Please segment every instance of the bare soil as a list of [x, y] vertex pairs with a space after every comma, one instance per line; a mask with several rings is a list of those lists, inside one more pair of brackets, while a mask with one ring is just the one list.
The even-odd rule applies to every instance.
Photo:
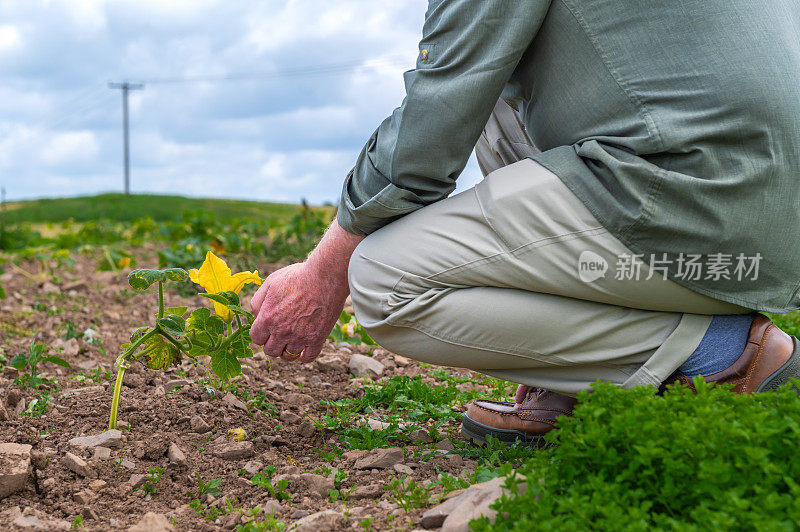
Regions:
[[[410, 474], [392, 469], [355, 470], [355, 458], [374, 451], [349, 452], [331, 462], [324, 462], [318, 451], [337, 436], [320, 430], [311, 422], [331, 410], [320, 402], [361, 395], [364, 381], [351, 377], [347, 366], [353, 352], [368, 353], [386, 365], [384, 376], [426, 374], [417, 362], [400, 361], [385, 349], [328, 344], [317, 362], [306, 364], [269, 360], [260, 352], [249, 361], [238, 384], [254, 393], [260, 389], [275, 406], [274, 412], [245, 407], [198, 381], [207, 376], [205, 368], [187, 362], [163, 372], [134, 365], [126, 375], [121, 404], [122, 445], [104, 460], [87, 451], [80, 453], [66, 444], [73, 437], [98, 434], [106, 430], [114, 378], [94, 381], [75, 377], [99, 368], [114, 373], [113, 362], [133, 329], [151, 323], [155, 295], [135, 291], [127, 285], [126, 272], [95, 272], [96, 262], [80, 256], [74, 267], [54, 270], [58, 278], [34, 280], [11, 268], [1, 277], [9, 298], [0, 302], [0, 349], [9, 360], [27, 349], [33, 339], [64, 348], [63, 356], [74, 369], [43, 365], [44, 376], [57, 379], [59, 390], [53, 394], [48, 411], [39, 417], [19, 416], [21, 402], [30, 403], [37, 391], [13, 385], [17, 372], [7, 368], [0, 376], [0, 399], [9, 413], [9, 421], [0, 421], [0, 442], [28, 443], [46, 459], [23, 490], [0, 501], [0, 514], [16, 507], [35, 509], [53, 519], [72, 521], [80, 514], [87, 530], [124, 529], [138, 522], [146, 512], [164, 513], [178, 530], [229, 530], [248, 521], [248, 511], [274, 500], [264, 488], [252, 484], [238, 472], [251, 460], [276, 467], [278, 475], [325, 474], [320, 468], [335, 467], [350, 474], [342, 483], [342, 491], [358, 486], [345, 502], [332, 502], [314, 487], [298, 481], [290, 485], [291, 501], [283, 501], [275, 518], [289, 525], [306, 514], [332, 509], [344, 514], [348, 522], [337, 529], [361, 529], [360, 521], [373, 517], [372, 530], [417, 529], [424, 507], [407, 512], [392, 502], [384, 486], [394, 478], [407, 477], [418, 482], [433, 482], [440, 471], [458, 474], [476, 465], [458, 455], [441, 453], [428, 462], [418, 458], [419, 446], [407, 441], [405, 464], [414, 472]], [[242, 509], [209, 519], [188, 506], [197, 492], [196, 472], [205, 480], [221, 478], [220, 497], [200, 497], [204, 505]], [[131, 476], [146, 474], [151, 467], [164, 467], [163, 476], [150, 496], [131, 487]], [[77, 340], [78, 353], [71, 353], [76, 341], [63, 344], [63, 325], [72, 320], [79, 332], [92, 328], [101, 344]], [[228, 429], [244, 428], [253, 450], [244, 447], [237, 456], [221, 456], [222, 446], [230, 443]], [[67, 451], [80, 455], [92, 469], [89, 477], [78, 475], [63, 464]], [[208, 306], [208, 301], [198, 296], [183, 297], [170, 290], [168, 305]], [[170, 464], [166, 450], [174, 442], [185, 455], [185, 465]], [[157, 267], [152, 252], [138, 251], [139, 267]], [[207, 433], [192, 427], [191, 418], [198, 416], [211, 427]], [[451, 439], [461, 438], [456, 423], [447, 426]], [[21, 265], [28, 273], [37, 271], [36, 263]]]

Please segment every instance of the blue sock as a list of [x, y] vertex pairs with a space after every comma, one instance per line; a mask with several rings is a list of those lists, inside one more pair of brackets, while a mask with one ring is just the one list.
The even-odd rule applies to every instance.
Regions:
[[708, 329], [696, 350], [676, 371], [681, 374], [688, 376], [707, 376], [713, 374], [729, 367], [739, 358], [745, 349], [751, 325], [754, 319], [753, 313], [743, 315], [715, 315]]

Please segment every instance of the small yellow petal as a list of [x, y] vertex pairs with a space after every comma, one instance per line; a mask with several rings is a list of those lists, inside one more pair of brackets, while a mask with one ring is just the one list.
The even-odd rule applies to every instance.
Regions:
[[226, 290], [237, 292], [238, 294], [245, 284], [255, 284], [260, 285], [264, 282], [259, 276], [257, 271], [251, 272], [246, 271], [237, 273], [232, 276]]
[[199, 278], [199, 273], [197, 269], [190, 269], [189, 271], [188, 269], [188, 274], [191, 281], [198, 284], [200, 283]]
[[204, 262], [198, 272], [198, 283], [205, 288], [208, 293], [217, 293], [227, 290], [226, 286], [229, 284], [229, 280], [231, 276], [231, 270], [223, 260], [219, 258], [210, 251], [208, 251]]

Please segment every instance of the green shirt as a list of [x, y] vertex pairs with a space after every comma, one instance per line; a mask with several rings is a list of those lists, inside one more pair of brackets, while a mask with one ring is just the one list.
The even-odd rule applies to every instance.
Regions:
[[[647, 263], [654, 258], [669, 269], [671, 279], [695, 291], [753, 309], [779, 312], [800, 308], [800, 1], [786, 0], [430, 0], [416, 69], [405, 73], [406, 99], [373, 133], [344, 184], [338, 219], [344, 230], [363, 235], [450, 194], [500, 94], [517, 104], [532, 140], [543, 152], [532, 158], [555, 173], [581, 199], [601, 223]], [[686, 261], [692, 257], [705, 268], [687, 275]]]

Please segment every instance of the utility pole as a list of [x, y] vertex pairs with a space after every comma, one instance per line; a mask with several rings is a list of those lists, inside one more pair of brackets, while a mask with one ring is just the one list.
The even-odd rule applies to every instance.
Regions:
[[128, 107], [128, 95], [130, 90], [139, 90], [144, 89], [144, 83], [132, 83], [126, 81], [119, 83], [108, 82], [108, 86], [112, 89], [121, 89], [122, 94], [123, 114], [123, 137], [124, 159], [124, 186], [126, 195], [130, 195], [130, 166], [129, 143], [129, 130]]

